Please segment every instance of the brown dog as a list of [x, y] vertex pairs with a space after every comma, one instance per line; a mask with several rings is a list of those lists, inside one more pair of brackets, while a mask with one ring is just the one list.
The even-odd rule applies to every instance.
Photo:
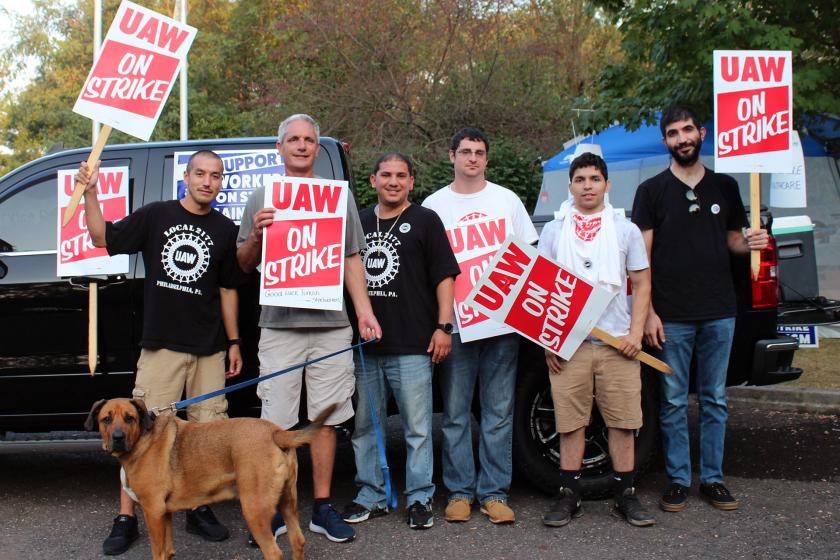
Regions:
[[117, 458], [125, 471], [128, 485], [134, 491], [144, 512], [154, 560], [168, 560], [175, 555], [172, 534], [172, 512], [239, 497], [245, 520], [266, 559], [277, 560], [283, 557], [271, 531], [270, 521], [278, 503], [287, 526], [293, 559], [302, 559], [305, 540], [299, 524], [296, 487], [298, 467], [295, 448], [311, 442], [335, 406], [330, 407], [302, 431], [285, 431], [268, 421], [251, 418], [228, 419], [199, 424], [187, 422], [167, 411], [153, 418], [141, 400], [133, 399], [99, 400], [93, 406], [85, 425], [88, 430], [99, 430], [103, 441], [103, 449]]

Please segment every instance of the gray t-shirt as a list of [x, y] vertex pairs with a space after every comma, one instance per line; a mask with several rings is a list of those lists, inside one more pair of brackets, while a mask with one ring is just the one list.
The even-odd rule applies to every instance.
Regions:
[[[307, 309], [262, 305], [259, 327], [280, 329], [287, 328], [297, 328], [324, 327], [333, 328], [350, 326], [345, 303], [342, 310], [338, 311]], [[359, 253], [366, 248], [364, 233], [360, 222], [357, 208], [353, 194], [349, 191], [348, 195], [345, 228], [345, 244], [344, 253], [345, 257]], [[253, 220], [255, 213], [264, 207], [265, 187], [260, 187], [252, 193], [244, 209], [237, 239], [237, 248], [245, 243], [253, 228]]]

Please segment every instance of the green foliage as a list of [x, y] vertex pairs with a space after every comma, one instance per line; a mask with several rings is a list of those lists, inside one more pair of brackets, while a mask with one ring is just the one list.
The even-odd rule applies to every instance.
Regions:
[[710, 117], [713, 109], [712, 54], [715, 49], [750, 49], [789, 50], [793, 52], [794, 84], [794, 118], [804, 113], [840, 113], [840, 99], [836, 94], [840, 85], [840, 36], [837, 32], [840, 6], [835, 0], [754, 0], [747, 2], [739, 0], [596, 0], [596, 4], [607, 10], [622, 34], [622, 59], [603, 68], [599, 76], [596, 95], [582, 96], [579, 102], [594, 109], [588, 116], [587, 126], [598, 129], [605, 128], [617, 120], [631, 128], [653, 122], [654, 112], [676, 102], [692, 104], [704, 118]]

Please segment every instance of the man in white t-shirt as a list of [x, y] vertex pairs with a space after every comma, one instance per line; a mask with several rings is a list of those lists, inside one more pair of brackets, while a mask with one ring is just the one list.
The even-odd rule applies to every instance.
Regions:
[[[462, 343], [460, 331], [453, 332], [451, 353], [441, 365], [440, 382], [443, 400], [442, 447], [443, 482], [449, 494], [444, 518], [452, 523], [470, 520], [472, 501], [478, 501], [481, 511], [494, 523], [514, 523], [515, 515], [507, 503], [512, 471], [513, 402], [520, 336], [499, 326], [486, 330], [497, 336]], [[487, 260], [508, 234], [513, 234], [528, 243], [536, 243], [538, 236], [520, 199], [511, 191], [485, 179], [490, 142], [481, 130], [465, 127], [452, 138], [450, 156], [454, 169], [454, 181], [428, 197], [422, 205], [437, 212], [448, 231], [450, 242], [462, 269], [461, 278], [470, 279], [483, 268], [479, 263], [485, 254]], [[471, 432], [471, 408], [477, 380], [481, 407], [478, 473], [474, 462]], [[456, 312], [459, 329], [464, 330], [466, 315], [474, 319], [479, 315], [460, 304]], [[472, 263], [463, 259], [467, 253], [480, 255]], [[486, 326], [491, 321], [483, 317]]]
[[[572, 199], [561, 206], [560, 217], [547, 224], [542, 232], [538, 246], [541, 252], [575, 274], [613, 293], [613, 298], [596, 325], [624, 342], [619, 351], [591, 337], [585, 340], [567, 363], [552, 352], [546, 351], [555, 411], [556, 429], [560, 436], [561, 482], [558, 499], [543, 519], [544, 525], [560, 527], [581, 515], [580, 473], [585, 445], [585, 430], [590, 421], [593, 396], [608, 428], [609, 450], [614, 470], [614, 513], [636, 527], [653, 525], [655, 521], [639, 502], [634, 489], [634, 431], [642, 426], [640, 364], [635, 358], [641, 349], [651, 290], [650, 270], [643, 238], [638, 227], [604, 201], [610, 187], [606, 164], [599, 155], [584, 153], [573, 160], [569, 170]], [[628, 275], [632, 288], [632, 310], [626, 297]]]

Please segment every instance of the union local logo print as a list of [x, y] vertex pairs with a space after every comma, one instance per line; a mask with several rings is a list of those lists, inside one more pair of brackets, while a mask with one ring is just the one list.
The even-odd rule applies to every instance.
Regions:
[[787, 51], [714, 51], [715, 119], [715, 169], [722, 172], [790, 172], [792, 165], [791, 143], [792, 101], [792, 84], [791, 53]]

